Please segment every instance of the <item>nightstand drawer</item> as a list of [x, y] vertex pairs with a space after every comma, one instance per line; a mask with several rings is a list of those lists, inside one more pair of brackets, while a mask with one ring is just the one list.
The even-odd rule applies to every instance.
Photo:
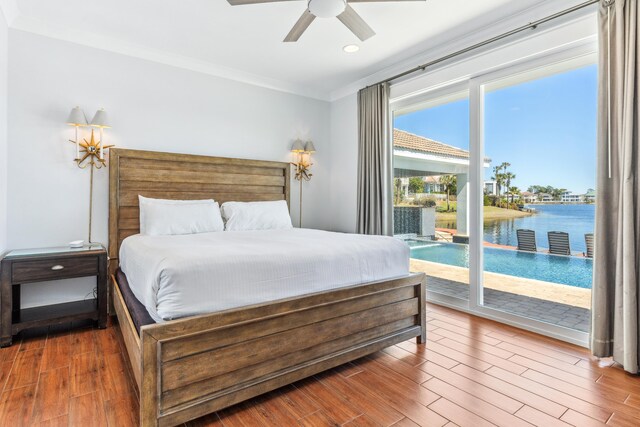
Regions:
[[87, 257], [65, 258], [27, 261], [19, 262], [14, 262], [12, 266], [12, 283], [18, 283], [29, 282], [72, 277], [93, 276], [98, 274], [98, 256], [85, 256]]

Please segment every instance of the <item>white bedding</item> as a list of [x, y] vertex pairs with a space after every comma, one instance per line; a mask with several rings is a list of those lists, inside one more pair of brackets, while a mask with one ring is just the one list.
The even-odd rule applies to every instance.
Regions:
[[409, 273], [409, 248], [404, 242], [390, 237], [355, 235], [307, 229], [232, 231], [186, 235], [158, 236], [135, 235], [124, 239], [120, 251], [120, 265], [135, 296], [147, 309], [154, 320], [159, 322], [187, 316], [206, 313], [374, 281], [404, 276]]

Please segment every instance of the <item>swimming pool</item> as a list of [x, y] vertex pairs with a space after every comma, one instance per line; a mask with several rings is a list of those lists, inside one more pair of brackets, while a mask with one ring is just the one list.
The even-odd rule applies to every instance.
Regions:
[[[488, 247], [484, 247], [484, 267], [485, 271], [521, 277], [584, 288], [591, 289], [593, 264], [591, 259], [576, 257], [560, 256], [538, 253], [534, 253]], [[411, 257], [416, 259], [469, 268], [469, 252], [468, 245], [461, 244], [407, 240], [406, 242], [411, 248]]]

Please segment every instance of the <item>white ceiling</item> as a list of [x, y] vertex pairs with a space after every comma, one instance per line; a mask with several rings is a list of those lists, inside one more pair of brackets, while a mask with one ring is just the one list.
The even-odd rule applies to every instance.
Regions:
[[[131, 51], [146, 50], [179, 58], [184, 63], [192, 60], [202, 68], [205, 64], [224, 68], [229, 76], [237, 69], [246, 81], [250, 75], [268, 82], [270, 86], [313, 95], [328, 100], [332, 92], [427, 50], [476, 31], [548, 0], [428, 0], [424, 2], [354, 3], [353, 7], [378, 34], [362, 43], [336, 19], [316, 19], [297, 43], [283, 43], [282, 40], [305, 9], [306, 0], [232, 7], [223, 0], [3, 0], [3, 9], [18, 9], [12, 27], [72, 40], [82, 37], [85, 44], [92, 34], [104, 49], [111, 41], [114, 46], [129, 46]], [[342, 46], [353, 43], [360, 45], [360, 51], [354, 54], [343, 53]]]

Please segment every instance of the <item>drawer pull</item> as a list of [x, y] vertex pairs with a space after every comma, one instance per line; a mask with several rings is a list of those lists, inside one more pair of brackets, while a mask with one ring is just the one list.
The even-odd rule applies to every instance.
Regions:
[[55, 265], [51, 267], [51, 271], [52, 270], [56, 271], [64, 269], [64, 266], [60, 265]]

